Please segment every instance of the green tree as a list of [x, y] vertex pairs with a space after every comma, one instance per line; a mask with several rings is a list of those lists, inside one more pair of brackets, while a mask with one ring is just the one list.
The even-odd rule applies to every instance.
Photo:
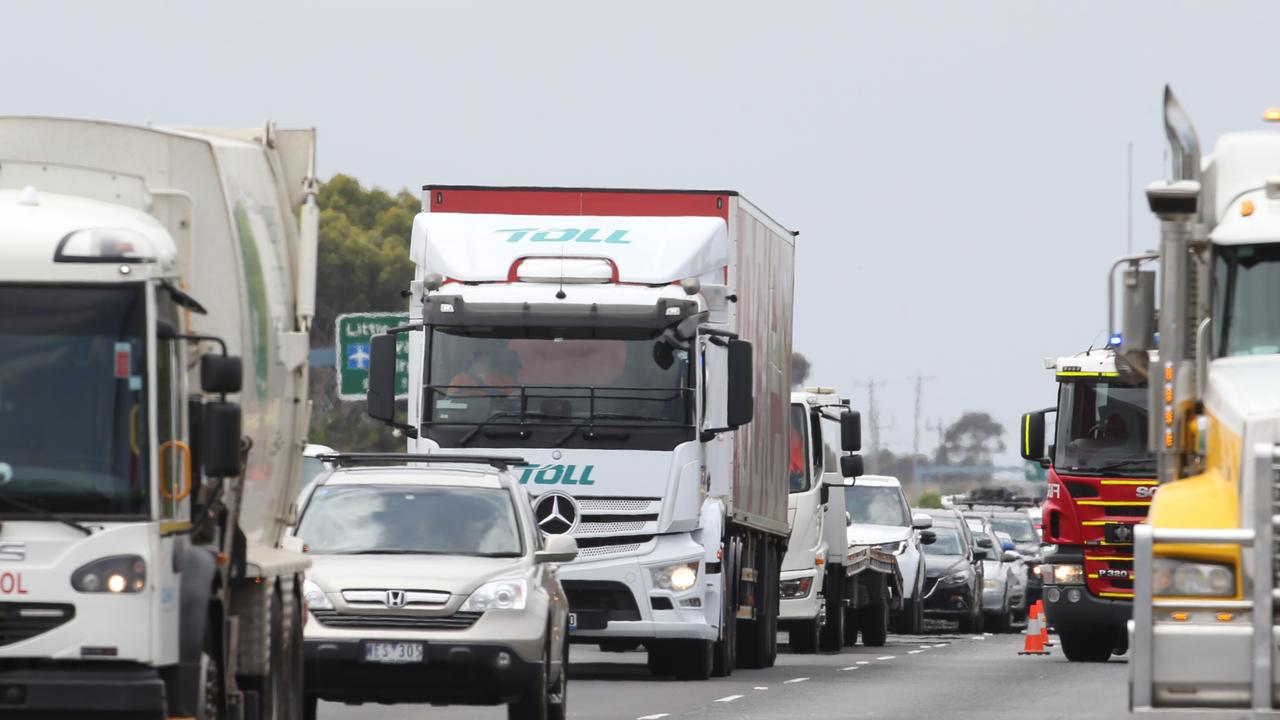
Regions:
[[[415, 268], [409, 257], [410, 232], [414, 218], [421, 208], [420, 201], [405, 189], [393, 195], [376, 188], [364, 188], [351, 176], [337, 174], [321, 186], [317, 202], [321, 209], [317, 275], [317, 303], [311, 335], [312, 348], [332, 348], [337, 314], [352, 312], [405, 310], [408, 303], [400, 293], [407, 290]], [[312, 368], [310, 387], [312, 406], [310, 441], [347, 451], [392, 450], [403, 447], [403, 440], [394, 438], [384, 425], [367, 418], [365, 402], [340, 402], [337, 398], [334, 366]]]
[[942, 507], [941, 499], [941, 495], [938, 490], [930, 489], [922, 492], [920, 496], [915, 503], [915, 507], [926, 509], [938, 509]]
[[978, 466], [991, 465], [993, 457], [997, 454], [1004, 451], [1006, 446], [1002, 438], [1005, 432], [1004, 427], [987, 413], [970, 411], [965, 413], [945, 430], [944, 439], [943, 455], [947, 463], [957, 465]]

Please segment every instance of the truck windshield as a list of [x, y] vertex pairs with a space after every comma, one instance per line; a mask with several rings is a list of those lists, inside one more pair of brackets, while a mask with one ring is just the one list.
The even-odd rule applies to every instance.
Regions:
[[0, 518], [30, 515], [16, 503], [72, 517], [141, 516], [148, 514], [149, 425], [146, 411], [145, 294], [141, 284], [106, 287], [36, 285], [0, 285], [0, 346], [5, 350], [0, 362]]
[[1213, 300], [1213, 329], [1217, 337], [1216, 355], [1220, 357], [1280, 353], [1280, 244], [1220, 246], [1215, 248], [1215, 268]]
[[1149, 477], [1155, 475], [1155, 459], [1148, 443], [1147, 391], [1145, 387], [1113, 383], [1065, 382], [1060, 385], [1059, 404], [1054, 465], [1059, 472], [1086, 474], [1093, 473]]
[[691, 376], [687, 351], [677, 350], [663, 358], [655, 351], [656, 331], [632, 330], [611, 333], [599, 330], [574, 331], [546, 328], [448, 328], [434, 328], [431, 338], [429, 374], [426, 380], [426, 422], [437, 424], [501, 425], [530, 423], [561, 426], [600, 425], [633, 427], [692, 426]]
[[896, 526], [908, 526], [910, 521], [905, 500], [899, 488], [890, 486], [855, 485], [845, 488], [846, 509], [854, 523]]

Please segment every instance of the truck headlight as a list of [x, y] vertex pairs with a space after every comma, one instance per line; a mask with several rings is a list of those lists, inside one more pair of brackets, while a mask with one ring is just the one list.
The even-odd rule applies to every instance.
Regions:
[[1042, 566], [1038, 564], [1034, 565], [1030, 569], [1030, 574], [1037, 578], [1041, 577], [1042, 573]]
[[673, 590], [680, 592], [686, 591], [696, 586], [699, 562], [682, 563], [651, 569], [654, 585], [660, 589]]
[[305, 579], [303, 585], [303, 601], [308, 610], [333, 610], [334, 608], [331, 602], [321, 588], [313, 581], [309, 579]]
[[481, 612], [492, 609], [511, 610], [522, 610], [526, 607], [527, 593], [527, 582], [523, 579], [509, 579], [489, 582], [475, 590], [460, 607], [460, 611]]
[[79, 567], [71, 576], [71, 583], [74, 589], [80, 592], [121, 594], [126, 593], [138, 593], [146, 587], [146, 573], [145, 562], [141, 557], [132, 555], [106, 557]]
[[812, 586], [812, 578], [805, 577], [797, 579], [782, 581], [780, 584], [780, 594], [782, 599], [799, 599], [808, 597]]
[[1153, 565], [1153, 591], [1154, 595], [1175, 596], [1209, 596], [1222, 597], [1234, 595], [1236, 588], [1235, 573], [1231, 567], [1214, 563], [1198, 563], [1169, 558], [1155, 558]]
[[1041, 576], [1049, 583], [1060, 585], [1080, 585], [1084, 583], [1084, 577], [1083, 566], [1074, 564], [1045, 564], [1041, 568]]

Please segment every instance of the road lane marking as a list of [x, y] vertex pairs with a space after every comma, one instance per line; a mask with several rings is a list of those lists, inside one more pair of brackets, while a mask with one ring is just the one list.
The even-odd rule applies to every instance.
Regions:
[[756, 686], [752, 689], [760, 691], [764, 690], [768, 690], [768, 686]]
[[857, 660], [856, 665], [866, 665], [870, 663], [870, 661], [858, 661]]
[[916, 649], [918, 650], [912, 650], [908, 651], [908, 654], [919, 654], [923, 652], [923, 650], [922, 650]]
[[659, 720], [662, 718], [669, 717], [669, 713], [660, 713], [638, 717], [637, 720]]
[[852, 666], [841, 668], [841, 671], [849, 671], [858, 669], [857, 665], [853, 666]]
[[984, 640], [987, 639], [983, 636], [974, 636], [970, 639], [977, 640]]
[[723, 697], [716, 700], [714, 702], [725, 703], [732, 702], [745, 696], [740, 694], [736, 694]]
[[784, 681], [784, 684], [792, 684], [804, 682], [808, 680], [808, 677], [802, 677], [798, 678], [795, 678]]
[[888, 655], [890, 656], [884, 656], [878, 657], [875, 659], [879, 661], [890, 660], [895, 659], [896, 656]]

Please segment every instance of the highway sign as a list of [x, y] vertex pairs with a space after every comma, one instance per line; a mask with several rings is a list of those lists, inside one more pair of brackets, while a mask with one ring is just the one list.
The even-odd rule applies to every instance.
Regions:
[[[336, 322], [336, 360], [338, 395], [341, 400], [364, 400], [367, 389], [369, 361], [369, 350], [372, 337], [408, 323], [408, 313], [351, 313], [338, 316]], [[408, 334], [399, 334], [397, 338], [396, 368], [397, 376], [396, 389], [397, 397], [403, 398], [408, 396]]]

